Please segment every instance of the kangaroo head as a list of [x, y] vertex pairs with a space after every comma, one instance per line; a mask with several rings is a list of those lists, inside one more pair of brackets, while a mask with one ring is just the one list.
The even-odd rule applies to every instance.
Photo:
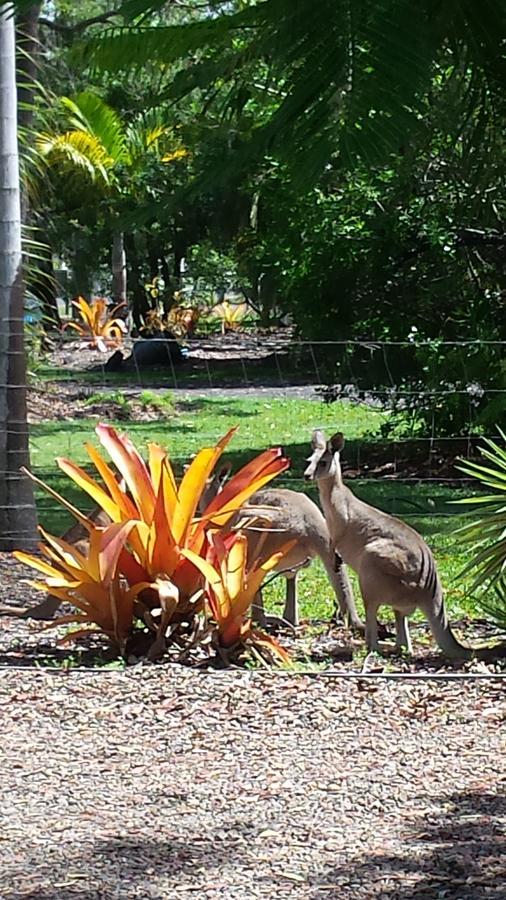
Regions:
[[206, 485], [199, 501], [199, 510], [202, 512], [222, 490], [230, 474], [232, 467], [230, 463], [225, 463], [210, 477], [207, 480]]
[[306, 480], [318, 480], [324, 478], [334, 477], [340, 474], [340, 467], [339, 456], [344, 444], [344, 435], [340, 432], [336, 433], [329, 441], [323, 432], [319, 430], [313, 431], [311, 444], [312, 452], [307, 461], [309, 464], [303, 473]]

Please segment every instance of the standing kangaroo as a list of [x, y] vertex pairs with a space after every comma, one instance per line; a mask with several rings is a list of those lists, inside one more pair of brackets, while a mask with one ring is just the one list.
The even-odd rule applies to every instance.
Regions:
[[402, 521], [379, 510], [360, 500], [343, 484], [340, 463], [340, 453], [344, 445], [343, 433], [337, 433], [328, 442], [323, 432], [316, 430], [312, 436], [312, 452], [304, 476], [308, 479], [317, 481], [322, 506], [331, 537], [332, 547], [357, 573], [366, 613], [366, 642], [369, 650], [378, 650], [377, 611], [380, 605], [387, 604], [394, 609], [396, 625], [396, 647], [405, 647], [411, 654], [412, 648], [406, 617], [419, 608], [428, 620], [432, 633], [440, 648], [448, 657], [469, 659], [473, 657], [473, 651], [461, 645], [454, 636], [449, 625], [443, 599], [442, 588], [431, 551], [419, 534]]
[[[299, 624], [297, 589], [297, 576], [299, 569], [307, 567], [316, 556], [321, 559], [334, 590], [339, 608], [345, 622], [352, 628], [363, 631], [363, 626], [356, 609], [352, 590], [345, 568], [332, 551], [329, 533], [325, 519], [317, 505], [305, 494], [287, 489], [266, 488], [254, 494], [233, 518], [227, 527], [232, 528], [245, 518], [253, 520], [252, 524], [244, 524], [241, 529], [248, 539], [248, 558], [253, 559], [259, 554], [269, 556], [277, 552], [288, 542], [296, 541], [295, 545], [280, 561], [274, 571], [282, 572], [286, 579], [286, 598], [282, 619], [293, 626]], [[230, 466], [225, 464], [209, 482], [202, 499], [202, 507], [206, 506], [221, 489], [230, 471]], [[255, 620], [261, 625], [266, 624], [261, 590], [254, 603]]]

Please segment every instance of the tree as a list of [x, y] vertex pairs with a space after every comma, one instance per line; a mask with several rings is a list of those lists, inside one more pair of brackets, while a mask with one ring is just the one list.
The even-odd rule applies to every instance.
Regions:
[[139, 115], [126, 126], [114, 109], [93, 92], [86, 91], [73, 98], [62, 97], [61, 102], [66, 111], [66, 130], [58, 133], [46, 132], [38, 136], [37, 147], [50, 163], [69, 163], [74, 169], [81, 170], [99, 186], [108, 202], [112, 236], [112, 294], [115, 303], [126, 301], [127, 280], [126, 257], [124, 235], [121, 223], [122, 201], [133, 193], [135, 185], [142, 177], [144, 168], [151, 157], [162, 165], [185, 157], [187, 153], [182, 147], [178, 147], [165, 111], [155, 109]]
[[0, 286], [0, 548], [4, 550], [33, 546], [36, 541], [36, 513], [31, 482], [20, 473], [20, 467], [28, 464], [29, 459], [25, 385], [26, 373], [24, 343], [24, 302], [21, 241], [21, 211], [17, 125], [16, 73], [15, 64], [15, 26], [10, 4], [2, 3], [0, 7]]

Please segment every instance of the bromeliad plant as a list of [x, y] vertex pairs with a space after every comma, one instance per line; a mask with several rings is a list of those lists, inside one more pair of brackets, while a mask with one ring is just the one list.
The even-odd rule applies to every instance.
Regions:
[[[160, 655], [165, 648], [167, 639], [185, 624], [194, 631], [196, 617], [215, 601], [211, 586], [204, 584], [205, 574], [195, 561], [208, 559], [211, 566], [216, 547], [221, 547], [217, 535], [251, 495], [288, 467], [289, 462], [278, 448], [265, 451], [241, 469], [197, 516], [197, 509], [213, 470], [236, 430], [232, 429], [214, 447], [200, 449], [178, 485], [168, 455], [158, 444], [149, 444], [147, 463], [126, 435], [119, 435], [111, 425], [99, 424], [96, 430], [101, 445], [108, 453], [116, 469], [108, 464], [99, 450], [87, 443], [86, 450], [101, 479], [101, 483], [68, 459], [59, 458], [56, 463], [104, 512], [112, 524], [99, 527], [59, 494], [34, 476], [29, 476], [73, 514], [89, 533], [89, 546], [86, 554], [62, 540], [42, 532], [47, 543], [39, 545], [44, 559], [18, 551], [16, 557], [44, 574], [46, 580], [35, 582], [34, 586], [72, 604], [79, 612], [64, 619], [74, 621], [82, 627], [103, 631], [124, 653], [138, 618], [154, 633], [151, 656]], [[269, 567], [261, 562], [248, 577], [248, 590]], [[240, 604], [245, 602], [244, 577]], [[219, 632], [220, 617], [214, 619]], [[229, 545], [231, 553], [236, 540]]]
[[106, 300], [102, 298], [95, 298], [89, 304], [82, 296], [72, 303], [77, 308], [83, 324], [77, 322], [69, 321], [62, 327], [75, 329], [86, 342], [87, 346], [95, 347], [103, 352], [109, 349], [120, 346], [127, 331], [126, 323], [120, 318], [114, 317], [118, 310], [126, 305], [124, 302], [117, 305], [108, 313]]
[[240, 327], [242, 322], [250, 311], [248, 304], [245, 302], [233, 304], [226, 300], [214, 306], [210, 311], [210, 316], [219, 320], [221, 324], [221, 328], [222, 334], [232, 331], [237, 331]]
[[481, 508], [479, 518], [459, 530], [460, 537], [475, 544], [476, 553], [462, 574], [474, 573], [474, 579], [471, 590], [482, 588], [492, 588], [497, 600], [480, 600], [485, 611], [491, 614], [501, 626], [506, 627], [506, 434], [499, 428], [497, 428], [505, 446], [501, 447], [492, 440], [484, 438], [485, 446], [479, 449], [488, 465], [463, 459], [458, 467], [462, 472], [479, 480], [491, 493], [483, 494], [455, 502], [469, 504], [478, 504]]

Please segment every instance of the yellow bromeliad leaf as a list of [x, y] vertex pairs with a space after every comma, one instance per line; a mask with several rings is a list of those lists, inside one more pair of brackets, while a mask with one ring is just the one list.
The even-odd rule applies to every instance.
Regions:
[[122, 515], [122, 511], [117, 504], [105, 490], [79, 466], [65, 458], [59, 457], [55, 460], [60, 469], [66, 474], [83, 490], [103, 509], [113, 522], [121, 521]]
[[152, 481], [150, 475], [150, 471], [134, 445], [126, 435], [119, 435], [112, 426], [101, 423], [96, 428], [96, 432], [102, 445], [107, 451], [126, 483], [138, 511], [138, 517], [149, 524], [152, 520], [156, 499]]
[[234, 427], [212, 448], [203, 448], [194, 458], [185, 473], [179, 487], [178, 494], [178, 501], [172, 524], [173, 534], [176, 542], [184, 544], [186, 532], [195, 515], [199, 500], [206, 487], [208, 479], [226, 447], [236, 432], [238, 427]]
[[94, 523], [84, 514], [68, 501], [60, 494], [32, 473], [26, 468], [22, 466], [21, 471], [35, 483], [39, 487], [46, 492], [65, 508], [89, 531], [94, 527]]
[[106, 486], [113, 500], [121, 510], [125, 519], [139, 517], [134, 503], [122, 488], [116, 476], [113, 471], [103, 458], [99, 451], [90, 444], [86, 442], [85, 448]]
[[208, 593], [208, 597], [213, 615], [217, 622], [223, 621], [229, 614], [230, 608], [230, 598], [227, 590], [227, 586], [222, 577], [220, 572], [217, 571], [212, 564], [190, 549], [183, 549], [181, 552], [202, 574], [205, 578], [210, 589]]

